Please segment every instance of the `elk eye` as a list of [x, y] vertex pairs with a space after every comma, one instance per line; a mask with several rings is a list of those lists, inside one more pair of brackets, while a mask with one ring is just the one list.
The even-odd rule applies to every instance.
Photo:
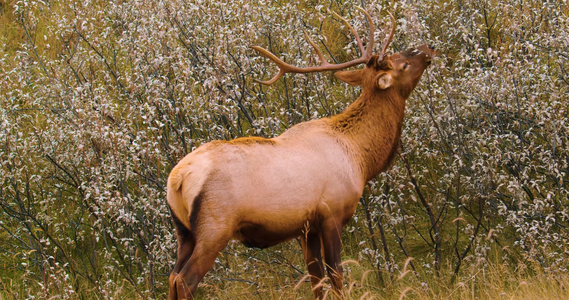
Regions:
[[403, 66], [403, 70], [406, 70], [408, 67], [410, 65], [406, 62]]

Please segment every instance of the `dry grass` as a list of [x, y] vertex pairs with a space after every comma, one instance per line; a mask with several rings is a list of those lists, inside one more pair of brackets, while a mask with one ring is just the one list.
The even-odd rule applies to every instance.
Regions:
[[[464, 272], [467, 276], [459, 277], [452, 284], [450, 275], [435, 276], [428, 270], [420, 270], [416, 273], [405, 269], [401, 270], [399, 275], [394, 274], [391, 279], [383, 277], [384, 283], [380, 285], [376, 271], [363, 268], [356, 261], [347, 261], [345, 266], [351, 270], [346, 273], [346, 299], [569, 299], [569, 274], [557, 273], [533, 272], [521, 265], [514, 267], [495, 264], [488, 264]], [[215, 286], [207, 284], [200, 285], [198, 298], [205, 299], [311, 299], [312, 294], [308, 280], [305, 276], [295, 282], [286, 278], [265, 277], [260, 276], [257, 282], [229, 281], [222, 286]], [[328, 282], [324, 282], [327, 292], [325, 299], [336, 299], [329, 287]]]
[[[380, 281], [377, 271], [364, 266], [354, 260], [344, 260], [346, 299], [442, 299], [569, 299], [569, 274], [545, 272], [538, 267], [521, 264], [513, 266], [490, 262], [462, 270], [463, 275], [456, 278], [455, 282], [451, 283], [450, 269], [442, 270], [440, 276], [436, 277], [431, 269], [417, 267], [417, 272], [412, 272], [407, 263], [400, 271], [389, 276], [384, 273]], [[299, 277], [290, 272], [290, 276], [284, 275], [287, 267], [281, 265], [267, 271], [266, 266], [257, 269], [256, 275], [246, 273], [242, 278], [223, 279], [213, 282], [206, 280], [199, 285], [197, 299], [312, 299], [312, 294], [307, 276]], [[26, 287], [19, 282], [1, 279], [0, 284], [0, 299], [17, 299], [17, 295], [26, 295]], [[117, 299], [136, 298], [136, 294], [127, 287], [118, 290], [112, 297]], [[96, 293], [89, 293], [89, 291], [80, 291], [78, 295], [70, 295], [71, 299], [82, 297], [97, 299]], [[337, 299], [326, 280], [323, 284], [327, 293], [325, 299]], [[157, 295], [159, 299], [167, 295]]]

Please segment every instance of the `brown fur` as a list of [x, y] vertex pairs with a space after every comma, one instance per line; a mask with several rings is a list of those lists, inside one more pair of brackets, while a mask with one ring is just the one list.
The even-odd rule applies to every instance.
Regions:
[[415, 87], [434, 52], [426, 46], [414, 49], [382, 58], [373, 55], [362, 70], [337, 72], [336, 76], [351, 84], [362, 84], [362, 95], [342, 113], [331, 117], [297, 124], [279, 136], [272, 139], [257, 137], [240, 138], [230, 141], [213, 141], [202, 146], [182, 159], [172, 171], [168, 180], [168, 199], [178, 235], [178, 258], [170, 279], [170, 299], [192, 298], [200, 281], [230, 239], [242, 241], [247, 246], [265, 248], [296, 237], [300, 238], [315, 297], [322, 298], [322, 287], [318, 284], [324, 275], [324, 262], [333, 287], [338, 294], [342, 296], [343, 280], [340, 258], [341, 243], [340, 236], [343, 225], [352, 217], [367, 181], [386, 169], [394, 159], [400, 138], [406, 99]]
[[229, 141], [227, 141], [227, 143], [234, 144], [247, 145], [258, 144], [271, 145], [275, 144], [275, 141], [270, 139], [259, 137], [254, 136], [252, 137], [245, 137], [237, 138], [233, 140]]

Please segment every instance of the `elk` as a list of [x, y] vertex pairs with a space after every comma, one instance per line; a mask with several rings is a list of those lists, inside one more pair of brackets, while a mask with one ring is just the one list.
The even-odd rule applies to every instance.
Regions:
[[315, 298], [323, 298], [322, 281], [326, 270], [334, 292], [343, 297], [343, 272], [341, 264], [341, 234], [343, 226], [352, 217], [367, 182], [388, 167], [397, 154], [406, 101], [436, 52], [428, 44], [391, 55], [385, 53], [393, 37], [396, 23], [394, 17], [390, 14], [393, 27], [379, 55], [372, 54], [373, 48], [374, 27], [370, 15], [362, 9], [370, 26], [369, 41], [366, 49], [356, 30], [344, 19], [340, 17], [351, 31], [362, 56], [349, 62], [334, 64], [327, 62], [315, 44], [306, 36], [321, 61], [321, 65], [303, 68], [289, 65], [264, 48], [253, 46], [254, 50], [275, 63], [281, 70], [271, 79], [260, 83], [271, 85], [286, 73], [303, 73], [341, 70], [364, 63], [363, 69], [336, 72], [335, 76], [351, 85], [362, 85], [362, 92], [358, 99], [340, 114], [296, 124], [276, 138], [244, 137], [228, 141], [213, 141], [202, 145], [182, 159], [170, 173], [167, 186], [167, 202], [170, 208], [177, 236], [177, 260], [169, 278], [170, 299], [192, 299], [200, 281], [211, 267], [219, 253], [232, 238], [249, 247], [265, 248], [299, 237]]

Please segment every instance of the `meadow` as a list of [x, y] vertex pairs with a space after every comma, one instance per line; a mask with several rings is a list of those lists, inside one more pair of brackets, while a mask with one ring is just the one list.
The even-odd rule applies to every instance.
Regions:
[[[377, 53], [391, 26], [387, 11], [395, 15], [398, 27], [389, 50], [393, 53], [425, 43], [433, 44], [439, 53], [408, 100], [399, 153], [393, 166], [368, 184], [352, 221], [344, 228], [342, 257], [349, 299], [569, 299], [569, 7], [567, 0], [399, 1], [222, 1], [138, 0], [108, 1], [2, 0], [0, 10], [0, 299], [165, 299], [168, 293], [168, 276], [175, 259], [175, 233], [166, 202], [165, 184], [170, 170], [184, 155], [208, 141], [246, 136], [275, 137], [296, 123], [339, 113], [358, 97], [360, 90], [336, 79], [331, 72], [302, 75], [287, 75], [271, 86], [256, 84], [255, 79], [267, 80], [277, 71], [274, 65], [249, 48], [253, 45], [263, 46], [294, 65], [313, 65], [316, 58], [303, 34], [304, 30], [331, 60], [341, 62], [357, 57], [359, 51], [348, 29], [332, 12], [349, 20], [366, 42], [368, 23], [355, 6], [369, 10], [376, 27]], [[309, 299], [312, 295], [298, 240], [265, 249], [249, 249], [238, 243], [229, 243], [201, 284], [198, 299]]]

